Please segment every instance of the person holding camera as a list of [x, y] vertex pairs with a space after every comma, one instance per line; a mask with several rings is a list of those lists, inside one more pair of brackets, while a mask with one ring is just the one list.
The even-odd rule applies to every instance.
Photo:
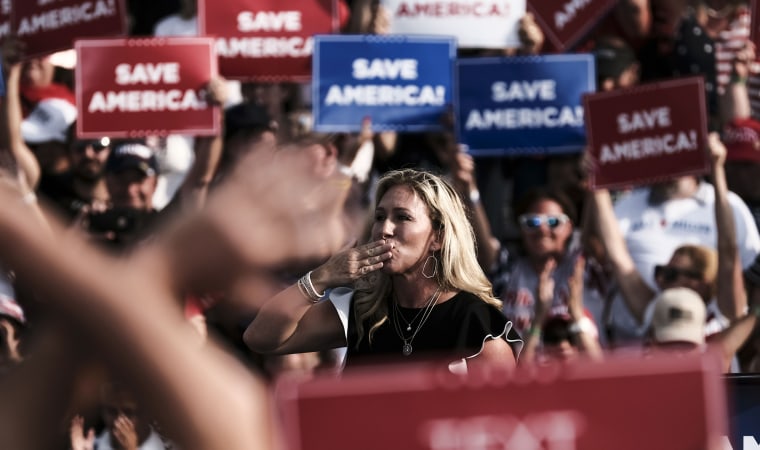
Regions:
[[96, 239], [100, 239], [119, 248], [127, 247], [145, 237], [158, 213], [153, 204], [153, 195], [156, 189], [159, 170], [158, 162], [154, 151], [144, 144], [134, 141], [127, 141], [114, 146], [105, 164], [104, 177], [110, 199], [109, 206], [103, 211], [91, 211], [85, 219], [86, 228]]

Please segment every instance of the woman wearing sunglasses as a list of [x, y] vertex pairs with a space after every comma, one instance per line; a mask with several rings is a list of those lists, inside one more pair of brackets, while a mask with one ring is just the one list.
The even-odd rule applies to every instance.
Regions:
[[[572, 275], [575, 261], [579, 254], [577, 242], [574, 231], [574, 225], [577, 221], [575, 208], [572, 202], [560, 191], [542, 188], [536, 188], [525, 194], [516, 207], [517, 218], [520, 229], [522, 253], [506, 271], [508, 279], [502, 293], [505, 315], [514, 319], [517, 332], [526, 333], [534, 326], [535, 307], [541, 285], [547, 285], [540, 281], [550, 277], [553, 288], [549, 294], [552, 298], [549, 306], [556, 312], [557, 308], [566, 310], [569, 293], [568, 281]], [[541, 324], [535, 324], [538, 332]]]
[[[717, 231], [717, 251], [700, 245], [683, 245], [675, 250], [669, 261], [656, 267], [654, 275], [659, 291], [679, 287], [688, 288], [698, 293], [707, 308], [705, 336], [715, 335], [746, 315], [747, 303], [743, 280], [732, 210], [728, 200], [728, 192], [723, 165], [725, 160], [726, 149], [716, 133], [711, 133], [708, 140], [715, 193], [715, 212]], [[595, 221], [623, 296], [630, 311], [641, 324], [648, 325], [652, 312], [652, 307], [656, 292], [652, 290], [638, 271], [628, 250], [616, 219], [608, 190], [601, 189], [596, 191], [592, 197], [592, 207], [596, 210]], [[746, 338], [737, 340], [734, 336], [726, 351], [732, 355]]]

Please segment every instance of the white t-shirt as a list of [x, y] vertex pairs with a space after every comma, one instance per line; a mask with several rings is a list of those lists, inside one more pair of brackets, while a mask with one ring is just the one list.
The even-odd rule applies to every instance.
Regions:
[[177, 14], [173, 14], [163, 19], [157, 23], [154, 29], [154, 35], [158, 37], [165, 36], [198, 36], [197, 16], [194, 16], [189, 19], [186, 19]]
[[[158, 434], [152, 431], [148, 437], [138, 448], [138, 450], [165, 450], [167, 447]], [[103, 431], [96, 439], [94, 445], [94, 450], [112, 450], [110, 438], [110, 433], [107, 431]]]
[[[654, 278], [654, 266], [667, 263], [676, 249], [685, 244], [703, 245], [715, 249], [717, 245], [717, 230], [715, 222], [715, 198], [713, 185], [701, 181], [698, 190], [694, 196], [688, 198], [669, 200], [653, 206], [648, 202], [650, 188], [637, 189], [619, 200], [614, 207], [617, 218], [631, 256], [641, 276], [653, 289], [658, 290]], [[740, 257], [744, 267], [749, 266], [760, 251], [760, 236], [752, 215], [744, 202], [736, 194], [729, 192], [728, 199], [733, 211]], [[616, 298], [612, 308], [612, 323], [619, 337], [626, 339], [642, 337], [645, 328], [638, 324], [629, 311], [622, 298]]]

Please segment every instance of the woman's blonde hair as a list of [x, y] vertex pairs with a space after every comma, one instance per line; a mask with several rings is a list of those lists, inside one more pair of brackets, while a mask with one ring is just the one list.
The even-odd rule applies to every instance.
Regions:
[[684, 245], [679, 247], [674, 251], [673, 256], [679, 255], [687, 257], [691, 262], [691, 270], [698, 272], [702, 275], [702, 281], [708, 285], [708, 290], [707, 294], [709, 297], [703, 300], [708, 301], [715, 297], [717, 290], [718, 259], [716, 251], [708, 247], [697, 245]]
[[[464, 206], [459, 196], [449, 183], [439, 176], [423, 171], [411, 169], [388, 171], [378, 182], [375, 199], [375, 208], [389, 190], [396, 186], [408, 186], [427, 207], [431, 223], [441, 242], [441, 249], [434, 253], [437, 260], [435, 279], [442, 290], [470, 292], [486, 302], [500, 309], [502, 303], [493, 296], [491, 283], [486, 277], [477, 260], [475, 244], [475, 236]], [[354, 308], [358, 337], [358, 345], [365, 335], [364, 324], [367, 320], [371, 325], [367, 333], [370, 344], [375, 330], [388, 319], [388, 300], [392, 290], [391, 276], [380, 272], [374, 272], [358, 282], [354, 296]], [[432, 268], [426, 268], [428, 274]]]

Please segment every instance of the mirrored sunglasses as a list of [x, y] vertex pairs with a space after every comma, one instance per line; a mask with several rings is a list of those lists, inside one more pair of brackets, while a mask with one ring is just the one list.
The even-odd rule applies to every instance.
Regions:
[[559, 215], [529, 214], [524, 214], [519, 216], [518, 220], [521, 226], [527, 229], [536, 229], [545, 224], [552, 229], [556, 228], [569, 221], [569, 217], [563, 214]]

